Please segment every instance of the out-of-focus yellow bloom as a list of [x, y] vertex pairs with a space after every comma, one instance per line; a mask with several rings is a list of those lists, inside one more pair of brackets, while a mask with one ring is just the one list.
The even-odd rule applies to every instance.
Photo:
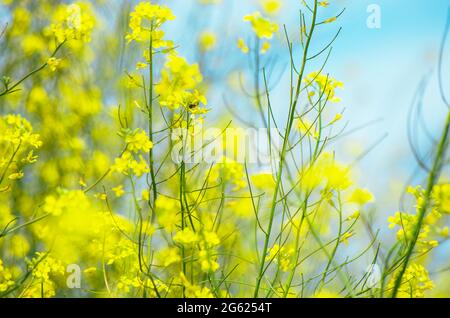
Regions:
[[266, 257], [266, 261], [271, 261], [279, 264], [281, 270], [285, 272], [286, 272], [292, 269], [292, 266], [291, 259], [294, 254], [294, 249], [285, 247], [286, 246], [281, 246], [277, 244], [275, 244], [269, 251], [267, 256]]
[[263, 42], [263, 43], [261, 47], [260, 53], [263, 54], [267, 53], [267, 52], [270, 48], [271, 46], [269, 42]]
[[344, 245], [348, 245], [348, 239], [352, 237], [355, 233], [351, 231], [344, 233], [340, 238], [340, 242], [346, 244]]
[[200, 250], [198, 254], [202, 271], [207, 273], [210, 272], [215, 272], [221, 266], [215, 261], [215, 257], [212, 256], [210, 251], [208, 250]]
[[174, 239], [175, 242], [187, 245], [190, 244], [192, 244], [198, 241], [199, 239], [198, 235], [192, 230], [189, 228], [185, 228], [185, 229], [176, 233], [173, 239]]
[[205, 287], [201, 287], [197, 285], [190, 283], [183, 273], [180, 273], [180, 280], [185, 289], [185, 293], [186, 297], [191, 298], [211, 298], [214, 296], [213, 295], [209, 289], [209, 288]]
[[24, 296], [28, 298], [53, 297], [56, 293], [56, 286], [55, 279], [64, 275], [65, 271], [64, 267], [61, 261], [54, 258], [47, 254], [40, 252], [38, 252], [34, 258], [30, 261], [29, 268], [31, 271], [34, 278], [33, 284], [27, 287], [24, 292]]
[[120, 197], [124, 195], [125, 192], [122, 185], [118, 185], [117, 187], [112, 188], [112, 190], [114, 193], [116, 197]]
[[268, 172], [260, 172], [262, 173], [255, 174], [251, 176], [251, 180], [254, 186], [261, 189], [272, 189], [275, 185], [275, 181], [273, 176], [272, 173]]
[[61, 59], [58, 59], [54, 57], [52, 57], [48, 59], [47, 62], [48, 65], [53, 72], [57, 70], [61, 62]]
[[[402, 281], [398, 290], [398, 297], [403, 298], [421, 298], [425, 297], [425, 292], [434, 288], [434, 283], [430, 280], [428, 272], [422, 265], [413, 263], [414, 264], [409, 265], [404, 274], [402, 278]], [[393, 275], [393, 276], [388, 285], [388, 289], [392, 289], [395, 283], [397, 275]]]
[[165, 196], [161, 195], [156, 199], [157, 220], [159, 225], [163, 227], [166, 231], [170, 233], [174, 231], [177, 227], [180, 221], [180, 217], [179, 215], [181, 208], [178, 200], [172, 199]]
[[266, 14], [272, 14], [270, 15], [276, 14], [279, 12], [282, 6], [282, 1], [280, 0], [262, 0], [260, 1], [263, 9]]
[[210, 31], [203, 31], [200, 35], [198, 40], [199, 44], [200, 50], [204, 52], [209, 51], [215, 48], [217, 40], [216, 34], [214, 32]]
[[309, 191], [318, 187], [321, 186], [328, 190], [335, 190], [340, 191], [345, 190], [351, 186], [352, 182], [350, 178], [350, 171], [348, 167], [337, 162], [336, 161], [333, 154], [326, 152], [322, 153], [313, 166], [305, 168], [300, 177], [300, 184], [305, 191]]
[[90, 43], [92, 31], [95, 25], [95, 19], [90, 6], [88, 3], [74, 3], [69, 5], [62, 4], [57, 7], [53, 15], [53, 22], [50, 26], [50, 30], [54, 35], [59, 43], [72, 39], [85, 41]]
[[333, 292], [327, 289], [321, 289], [318, 293], [313, 296], [316, 298], [342, 298], [340, 297], [342, 296], [335, 292]]
[[179, 262], [181, 261], [181, 257], [179, 254], [179, 249], [175, 247], [170, 247], [159, 250], [156, 254], [156, 258], [161, 265], [162, 266], [166, 267]]
[[316, 124], [311, 122], [306, 118], [298, 118], [297, 121], [297, 128], [303, 135], [307, 135], [314, 138], [318, 138], [318, 131], [316, 131], [315, 125]]
[[238, 48], [245, 54], [247, 54], [249, 51], [249, 49], [244, 40], [245, 39], [239, 38], [237, 44]]
[[6, 268], [1, 258], [0, 260], [0, 292], [5, 292], [15, 284], [13, 278], [12, 273], [10, 269]]
[[260, 12], [255, 12], [252, 14], [247, 15], [244, 17], [244, 21], [247, 21], [251, 23], [253, 31], [254, 31], [257, 36], [257, 37], [271, 39], [274, 33], [278, 32], [278, 25], [263, 17]]
[[351, 202], [361, 205], [363, 205], [370, 202], [373, 202], [374, 198], [374, 197], [371, 192], [366, 189], [358, 188], [353, 191], [348, 200]]

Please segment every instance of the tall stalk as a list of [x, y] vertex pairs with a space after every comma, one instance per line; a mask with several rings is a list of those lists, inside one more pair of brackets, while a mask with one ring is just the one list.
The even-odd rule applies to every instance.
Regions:
[[281, 182], [283, 169], [285, 164], [285, 158], [289, 143], [289, 137], [294, 121], [295, 111], [299, 98], [301, 90], [301, 85], [306, 65], [308, 53], [313, 33], [316, 25], [318, 1], [315, 0], [311, 24], [310, 28], [304, 48], [301, 68], [299, 73], [293, 102], [290, 104], [286, 127], [286, 131], [283, 142], [282, 148], [280, 154], [280, 158], [275, 187], [269, 216], [269, 221], [267, 230], [265, 236], [263, 251], [261, 255], [260, 265], [254, 293], [254, 298], [258, 297], [261, 281], [263, 277], [265, 269], [265, 260], [267, 252], [274, 219], [277, 200]]
[[413, 232], [412, 240], [409, 243], [400, 272], [396, 278], [392, 294], [392, 297], [395, 298], [402, 282], [402, 279], [407, 268], [417, 242], [423, 223], [423, 221], [430, 204], [433, 188], [438, 180], [442, 168], [442, 164], [448, 147], [448, 142], [450, 126], [450, 109], [447, 114], [447, 117], [444, 129], [441, 136], [440, 140], [431, 170], [428, 176], [427, 186], [423, 198], [423, 203], [420, 207], [417, 214], [418, 220]]

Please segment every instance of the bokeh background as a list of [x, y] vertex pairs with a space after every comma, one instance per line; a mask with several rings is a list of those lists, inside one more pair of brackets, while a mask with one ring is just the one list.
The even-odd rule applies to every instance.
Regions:
[[[353, 165], [353, 173], [360, 186], [368, 188], [375, 195], [376, 201], [372, 208], [373, 228], [381, 228], [381, 240], [392, 241], [396, 232], [387, 228], [387, 217], [403, 207], [402, 194], [408, 184], [422, 184], [426, 175], [419, 169], [408, 141], [408, 114], [420, 84], [427, 81], [423, 102], [422, 123], [410, 121], [416, 147], [425, 160], [432, 146], [431, 136], [438, 136], [447, 110], [440, 99], [437, 75], [438, 60], [449, 4], [447, 0], [331, 0], [327, 13], [331, 16], [345, 10], [337, 22], [320, 29], [311, 49], [317, 52], [332, 39], [341, 26], [340, 35], [333, 44], [332, 54], [324, 70], [344, 83], [344, 89], [338, 93], [343, 102], [336, 106], [336, 112], [343, 112], [342, 126], [345, 132], [333, 145], [338, 158]], [[173, 12], [177, 21], [165, 24], [166, 37], [178, 45], [177, 51], [191, 62], [199, 61], [208, 87], [209, 121], [212, 125], [223, 125], [232, 119], [239, 121], [235, 114], [244, 120], [262, 128], [251, 99], [242, 92], [253, 81], [245, 70], [253, 67], [250, 58], [239, 50], [236, 44], [238, 38], [243, 38], [250, 42], [252, 38], [249, 25], [242, 22], [242, 16], [261, 9], [259, 0], [169, 0], [164, 2]], [[127, 16], [137, 1], [95, 1], [95, 6], [100, 17], [90, 45], [94, 54], [85, 56], [89, 64], [91, 80], [102, 89], [104, 116], [111, 116], [116, 106], [124, 102], [125, 97], [115, 92], [115, 86], [124, 76], [124, 71], [133, 67], [140, 50], [127, 45], [123, 36], [127, 31]], [[285, 25], [289, 37], [295, 41], [299, 38], [299, 0], [284, 0], [280, 11], [271, 18], [281, 26], [270, 51], [261, 62], [269, 69], [268, 78], [273, 109], [278, 122], [284, 123], [289, 101], [289, 56], [282, 26]], [[448, 266], [448, 254], [450, 246], [448, 242], [439, 246], [429, 269], [431, 274]], [[207, 58], [198, 46], [199, 34], [208, 30], [219, 35], [215, 48], [209, 52]], [[381, 27], [373, 29], [367, 26], [367, 20], [371, 13], [366, 10], [371, 5], [378, 5], [381, 11]], [[450, 57], [450, 44], [448, 43], [443, 65], [445, 86], [450, 96]], [[6, 8], [0, 5], [0, 19], [4, 25], [13, 19]], [[308, 72], [320, 68], [320, 60], [308, 66]], [[298, 46], [293, 53], [298, 53]]]

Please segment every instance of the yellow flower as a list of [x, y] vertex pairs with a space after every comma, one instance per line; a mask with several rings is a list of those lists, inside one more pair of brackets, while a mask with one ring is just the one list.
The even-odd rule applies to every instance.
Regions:
[[168, 47], [172, 47], [173, 45], [171, 41], [167, 41], [163, 39], [164, 35], [163, 31], [159, 29], [166, 21], [175, 19], [175, 17], [167, 7], [154, 4], [147, 2], [142, 2], [135, 6], [134, 11], [130, 13], [130, 19], [129, 26], [131, 30], [131, 33], [127, 34], [126, 38], [129, 42], [134, 41], [148, 43], [152, 38], [152, 48]]
[[432, 193], [433, 204], [436, 210], [437, 209], [440, 213], [449, 214], [450, 214], [450, 183], [444, 183], [442, 184], [434, 185]]
[[267, 52], [270, 48], [271, 46], [269, 42], [263, 42], [260, 52], [262, 54], [268, 53]]
[[159, 195], [156, 200], [157, 221], [160, 226], [163, 227], [166, 232], [171, 233], [177, 229], [177, 226], [180, 221], [179, 211], [181, 210], [179, 201], [162, 195]]
[[200, 94], [197, 88], [202, 82], [203, 78], [198, 64], [190, 64], [183, 58], [173, 52], [167, 56], [165, 65], [161, 73], [161, 79], [155, 87], [155, 91], [159, 96], [159, 100], [160, 104], [173, 110], [183, 107], [187, 109], [191, 112], [203, 112], [198, 106], [200, 103], [204, 104], [208, 103], [206, 99], [202, 94]]
[[2, 293], [6, 291], [11, 288], [15, 284], [12, 273], [10, 269], [6, 268], [2, 260], [0, 258], [0, 293]]
[[[397, 296], [401, 298], [421, 298], [425, 297], [425, 292], [434, 288], [434, 283], [430, 280], [428, 272], [425, 267], [419, 264], [412, 263], [414, 264], [409, 265], [404, 274], [399, 288]], [[393, 289], [398, 273], [393, 276], [388, 285], [388, 289]]]
[[356, 211], [346, 218], [347, 221], [356, 220], [358, 217], [359, 219], [360, 213], [360, 211], [358, 210]]
[[291, 259], [293, 254], [294, 254], [294, 249], [292, 248], [286, 248], [286, 247], [275, 244], [268, 252], [266, 256], [266, 261], [271, 261], [275, 263], [279, 263], [280, 269], [285, 272], [289, 271], [292, 267]]
[[220, 240], [215, 232], [205, 231], [204, 230], [203, 235], [204, 239], [207, 245], [210, 246], [215, 246], [220, 244]]
[[141, 199], [144, 201], [149, 201], [150, 197], [150, 193], [149, 193], [148, 189], [144, 189], [141, 194]]
[[316, 298], [341, 298], [341, 297], [338, 293], [325, 289], [323, 289], [314, 296]]
[[211, 292], [208, 287], [203, 287], [190, 283], [183, 273], [180, 273], [179, 278], [181, 282], [181, 284], [185, 289], [185, 296], [189, 298], [211, 298], [214, 296]]
[[337, 80], [330, 76], [322, 74], [318, 72], [312, 72], [304, 79], [305, 83], [309, 86], [314, 86], [321, 93], [318, 95], [324, 94], [323, 98], [330, 101], [335, 103], [341, 100], [335, 96], [335, 90], [338, 88], [343, 89], [343, 83]]
[[187, 245], [190, 244], [192, 244], [198, 241], [198, 235], [192, 230], [188, 228], [185, 228], [185, 229], [176, 233], [173, 239], [175, 242]]
[[202, 271], [207, 273], [210, 272], [215, 272], [221, 266], [215, 261], [215, 257], [212, 256], [210, 251], [205, 250], [201, 250], [199, 253], [199, 257]]
[[200, 34], [198, 42], [199, 42], [199, 44], [200, 50], [204, 52], [212, 50], [216, 45], [217, 39], [215, 33], [214, 33], [210, 31], [205, 31]]
[[281, 0], [261, 0], [261, 4], [263, 9], [265, 13], [270, 14], [274, 14], [278, 13], [281, 8], [282, 4]]
[[57, 70], [61, 62], [61, 59], [58, 59], [54, 57], [52, 57], [48, 59], [47, 62], [48, 65], [53, 72]]
[[179, 249], [175, 247], [170, 247], [162, 249], [161, 250], [157, 252], [157, 256], [156, 256], [162, 266], [166, 267], [179, 262], [181, 261], [181, 257], [179, 254]]
[[112, 188], [112, 190], [114, 193], [116, 197], [122, 197], [125, 192], [122, 185], [118, 185], [117, 187]]
[[329, 125], [333, 125], [335, 123], [339, 121], [343, 118], [342, 114], [338, 113], [337, 113], [334, 118], [329, 124]]
[[149, 150], [153, 148], [153, 144], [150, 140], [148, 136], [145, 131], [139, 129], [126, 136], [125, 140], [127, 144], [127, 149], [132, 152], [137, 153], [140, 151], [142, 151], [146, 153], [150, 151]]
[[373, 202], [374, 198], [371, 192], [366, 189], [364, 189], [358, 188], [353, 191], [349, 198], [349, 201], [356, 204], [363, 205], [370, 202]]
[[121, 173], [125, 175], [132, 173], [138, 177], [139, 177], [146, 173], [150, 172], [150, 170], [147, 163], [141, 155], [139, 155], [139, 161], [134, 158], [130, 151], [125, 151], [121, 157], [115, 159], [115, 162], [112, 167], [111, 166], [112, 171], [116, 171]]
[[253, 175], [251, 177], [252, 184], [256, 187], [262, 189], [273, 189], [275, 186], [275, 181], [273, 176], [271, 172], [261, 172], [261, 173]]
[[61, 43], [67, 40], [81, 40], [88, 43], [91, 39], [91, 34], [95, 24], [95, 20], [88, 3], [73, 3], [75, 4], [66, 5], [62, 4], [57, 7], [54, 14], [53, 22], [50, 26], [50, 30], [54, 35], [59, 43]]
[[308, 119], [304, 118], [298, 118], [297, 121], [297, 129], [304, 135], [308, 135], [314, 138], [318, 138], [318, 132], [316, 131], [315, 124], [309, 121]]
[[249, 51], [249, 49], [244, 40], [245, 39], [239, 38], [237, 44], [238, 48], [245, 54], [247, 54]]
[[253, 30], [257, 36], [257, 37], [271, 39], [274, 33], [278, 32], [278, 25], [263, 17], [262, 16], [260, 12], [255, 12], [252, 14], [247, 15], [244, 17], [244, 21], [248, 21], [251, 23]]
[[342, 243], [345, 243], [343, 244], [348, 245], [348, 239], [352, 237], [355, 233], [351, 231], [344, 233], [341, 237], [339, 241]]

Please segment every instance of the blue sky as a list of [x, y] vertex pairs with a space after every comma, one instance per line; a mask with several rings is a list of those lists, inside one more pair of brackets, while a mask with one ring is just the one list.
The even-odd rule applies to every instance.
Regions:
[[[438, 133], [444, 108], [438, 97], [436, 74], [438, 51], [444, 28], [449, 4], [447, 0], [330, 0], [331, 6], [322, 11], [332, 16], [345, 7], [346, 11], [338, 22], [319, 31], [316, 40], [315, 51], [332, 36], [340, 25], [343, 29], [333, 48], [333, 53], [325, 70], [344, 83], [346, 88], [340, 93], [343, 100], [339, 109], [345, 108], [345, 119], [349, 122], [348, 127], [353, 128], [377, 119], [377, 123], [356, 132], [335, 145], [337, 154], [345, 160], [352, 161], [355, 151], [361, 151], [385, 136], [382, 142], [357, 165], [359, 182], [375, 192], [382, 207], [390, 211], [398, 209], [398, 195], [390, 196], [386, 194], [396, 194], [414, 170], [414, 160], [407, 141], [407, 113], [417, 87], [424, 76], [430, 76], [430, 82], [426, 95], [425, 116], [432, 132]], [[194, 27], [224, 31], [228, 34], [221, 42], [220, 49], [226, 50], [224, 60], [216, 66], [227, 71], [226, 65], [232, 65], [244, 59], [235, 48], [235, 39], [250, 36], [250, 29], [242, 20], [242, 16], [258, 9], [258, 1], [224, 0], [217, 6], [210, 6], [199, 11], [190, 10], [187, 0], [172, 0], [166, 2], [175, 12], [178, 22], [185, 25], [186, 29], [168, 29], [170, 36], [174, 35], [184, 54], [193, 58], [191, 47], [195, 34], [190, 33]], [[280, 24], [286, 24], [290, 34], [295, 34], [300, 0], [285, 0], [283, 9], [276, 19]], [[275, 107], [281, 117], [285, 114], [287, 73], [285, 70], [279, 83], [272, 92]], [[381, 10], [381, 29], [369, 29], [366, 24], [368, 16], [367, 7], [372, 4], [378, 4]], [[289, 60], [283, 43], [275, 46], [273, 53], [281, 60], [280, 73]], [[217, 108], [223, 104], [220, 89], [210, 100]], [[428, 151], [430, 143], [422, 142], [422, 151]], [[416, 182], [420, 182], [421, 175], [417, 175]]]

